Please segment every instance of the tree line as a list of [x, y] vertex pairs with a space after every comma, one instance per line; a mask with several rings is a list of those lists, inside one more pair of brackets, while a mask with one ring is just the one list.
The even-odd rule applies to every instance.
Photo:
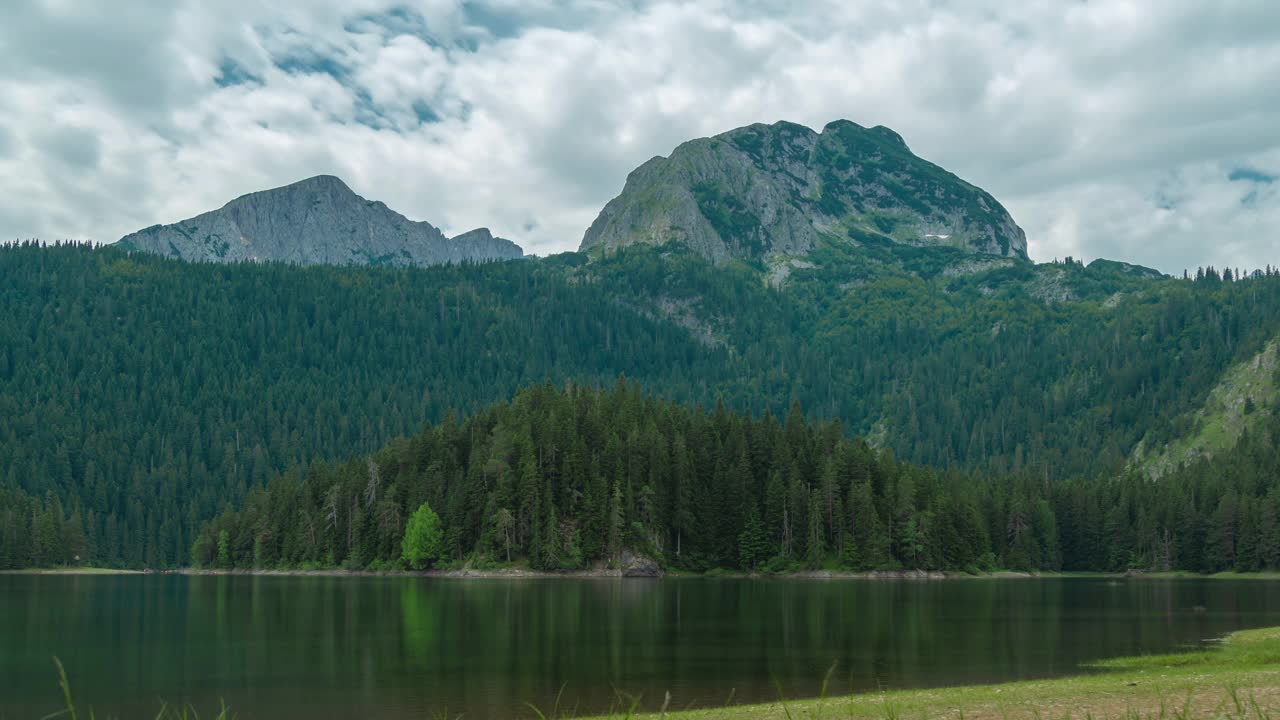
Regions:
[[43, 498], [33, 497], [20, 490], [0, 488], [0, 569], [76, 565], [93, 557], [93, 549], [85, 533], [85, 521], [78, 508], [68, 513], [56, 495], [51, 492]]

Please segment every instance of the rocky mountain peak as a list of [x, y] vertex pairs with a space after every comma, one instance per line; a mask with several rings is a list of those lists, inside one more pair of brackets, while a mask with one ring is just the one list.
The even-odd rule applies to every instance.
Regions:
[[636, 243], [659, 245], [675, 240], [716, 261], [806, 255], [822, 242], [880, 245], [949, 246], [1002, 257], [1027, 258], [1025, 234], [993, 196], [913, 154], [899, 133], [880, 125], [869, 129], [845, 119], [828, 123], [821, 132], [793, 123], [755, 124], [682, 144], [667, 157], [656, 157], [629, 174], [622, 193], [606, 206], [584, 236], [582, 250], [609, 249]]
[[363, 199], [335, 175], [319, 175], [277, 188], [237, 197], [219, 209], [170, 225], [155, 225], [120, 239], [123, 246], [193, 261], [282, 261], [296, 264], [381, 265], [407, 266], [517, 258], [524, 255], [519, 247], [506, 239], [496, 238], [486, 229], [472, 231], [450, 239], [429, 223], [411, 221], [380, 202]]

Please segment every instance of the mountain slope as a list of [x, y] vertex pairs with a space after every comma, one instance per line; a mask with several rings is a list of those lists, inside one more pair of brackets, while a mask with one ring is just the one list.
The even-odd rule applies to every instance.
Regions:
[[794, 123], [757, 124], [681, 144], [668, 158], [655, 157], [631, 173], [621, 194], [608, 203], [583, 237], [580, 250], [610, 250], [632, 244], [662, 245], [675, 240], [718, 263], [730, 258], [754, 260], [777, 256], [809, 255], [824, 239], [866, 247], [892, 245], [957, 247], [972, 252], [1026, 259], [1026, 236], [993, 196], [913, 154], [899, 135], [885, 127], [866, 128], [843, 119], [829, 124], [819, 133]]
[[495, 238], [483, 227], [449, 239], [429, 223], [411, 221], [379, 202], [368, 201], [357, 195], [337, 177], [321, 175], [279, 188], [243, 195], [219, 209], [174, 224], [153, 226], [122, 238], [120, 246], [192, 261], [279, 261], [302, 265], [318, 264], [420, 266], [462, 262], [520, 258], [522, 250], [509, 240]]
[[[99, 563], [159, 567], [187, 561], [191, 529], [290, 465], [371, 449], [453, 412], [464, 414], [544, 379], [612, 384], [620, 372], [664, 389], [671, 400], [691, 402], [690, 375], [716, 385], [727, 382], [725, 352], [702, 348], [681, 328], [647, 319], [612, 302], [606, 287], [568, 284], [554, 261], [445, 265], [426, 268], [291, 266], [278, 263], [189, 263], [115, 248], [0, 246], [0, 435], [0, 487], [17, 487], [37, 498], [60, 497], [68, 514], [78, 512]], [[0, 505], [0, 534], [9, 521]]]
[[1210, 391], [1203, 406], [1174, 421], [1176, 427], [1185, 428], [1184, 433], [1160, 445], [1148, 448], [1145, 441], [1135, 448], [1129, 463], [1154, 479], [1201, 459], [1211, 459], [1219, 454], [1233, 449], [1247, 429], [1261, 423], [1260, 418], [1270, 412], [1275, 403], [1280, 385], [1280, 341], [1271, 340], [1261, 352], [1229, 369]]
[[[371, 449], [454, 410], [464, 414], [536, 382], [600, 385], [624, 373], [629, 382], [675, 402], [783, 415], [796, 400], [813, 417], [840, 418], [844, 432], [875, 433], [877, 444], [912, 462], [1057, 478], [1096, 477], [1119, 471], [1139, 439], [1156, 448], [1180, 435], [1175, 420], [1196, 411], [1229, 367], [1255, 356], [1280, 332], [1280, 275], [1239, 281], [1144, 280], [1078, 265], [1008, 267], [953, 277], [903, 273], [855, 283], [838, 268], [798, 268], [782, 292], [768, 287], [757, 269], [644, 246], [627, 247], [594, 262], [579, 253], [527, 262], [395, 268], [188, 263], [106, 247], [0, 247], [0, 487], [16, 488], [79, 519], [99, 563], [158, 567], [184, 561], [194, 528], [285, 468]], [[1042, 268], [1055, 274], [1053, 303], [1031, 294]], [[0, 509], [0, 532], [21, 532]]]

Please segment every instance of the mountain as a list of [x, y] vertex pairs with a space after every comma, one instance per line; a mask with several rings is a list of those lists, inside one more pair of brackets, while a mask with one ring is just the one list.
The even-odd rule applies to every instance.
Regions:
[[955, 247], [976, 253], [1027, 259], [1025, 234], [993, 196], [912, 153], [900, 135], [885, 127], [866, 128], [845, 119], [827, 124], [820, 133], [795, 123], [756, 124], [679, 145], [669, 157], [655, 157], [629, 174], [622, 193], [608, 203], [584, 235], [580, 250], [611, 250], [633, 244], [662, 245], [676, 240], [717, 263], [730, 258], [753, 260], [807, 255], [824, 242], [867, 247], [890, 245]]
[[[96, 563], [158, 568], [186, 562], [194, 530], [283, 471], [370, 450], [454, 413], [463, 418], [536, 383], [601, 387], [624, 375], [629, 385], [680, 404], [784, 417], [795, 402], [812, 418], [839, 418], [841, 432], [860, 435], [906, 462], [1059, 482], [1121, 475], [1139, 443], [1151, 453], [1178, 449], [1203, 417], [1206, 434], [1235, 421], [1214, 408], [1242, 403], [1239, 416], [1249, 429], [1274, 414], [1280, 398], [1227, 379], [1234, 368], [1248, 367], [1280, 332], [1280, 274], [1238, 280], [1207, 271], [1196, 279], [1146, 280], [1102, 266], [1027, 263], [958, 275], [897, 272], [851, 280], [843, 267], [797, 268], [782, 290], [767, 286], [760, 270], [745, 263], [715, 264], [694, 253], [635, 245], [596, 259], [576, 253], [528, 261], [410, 268], [187, 263], [119, 249], [25, 244], [0, 249], [0, 484], [83, 526]], [[34, 563], [2, 537], [30, 537], [0, 499], [0, 567]], [[685, 439], [689, 447], [713, 448], [709, 440]], [[948, 256], [953, 248], [913, 248]], [[492, 467], [518, 467], [508, 456]]]
[[364, 200], [337, 177], [320, 175], [286, 186], [238, 197], [219, 209], [170, 225], [155, 225], [122, 238], [119, 246], [194, 261], [280, 261], [295, 264], [426, 266], [448, 263], [522, 258], [522, 250], [514, 243], [494, 236], [484, 227], [449, 239], [429, 223], [411, 221], [380, 202]]
[[[675, 498], [648, 495], [646, 458], [674, 460], [679, 439], [706, 481], [701, 506], [745, 463], [763, 472], [776, 417], [831, 419], [823, 438], [853, 433], [905, 462], [1026, 482], [1018, 491], [977, 498], [995, 543], [1033, 516], [1060, 533], [1062, 565], [1086, 569], [1169, 565], [1149, 551], [1168, 544], [1169, 517], [1196, 527], [1234, 518], [1216, 469], [1249, 467], [1275, 477], [1257, 430], [1279, 423], [1280, 273], [1203, 270], [1182, 278], [1115, 261], [1031, 263], [1018, 228], [988, 195], [913, 157], [890, 131], [836, 123], [818, 135], [794, 125], [754, 126], [684, 148], [637, 171], [595, 227], [586, 251], [512, 263], [463, 263], [425, 267], [296, 267], [287, 263], [170, 262], [153, 254], [68, 244], [0, 246], [0, 568], [55, 562], [37, 539], [61, 523], [82, 533], [94, 562], [159, 568], [186, 562], [196, 530], [227, 507], [251, 507], [271, 477], [305, 478], [326, 460], [368, 452], [433, 421], [456, 452], [411, 454], [479, 492], [439, 508], [447, 531], [503, 537], [482, 522], [491, 489], [533, 503], [543, 468], [528, 463], [526, 431], [541, 448], [552, 425], [540, 411], [504, 424], [485, 449], [453, 433], [468, 418], [537, 384], [594, 388], [617, 381], [714, 418], [710, 435], [669, 435], [644, 450], [622, 445], [651, 432], [623, 401], [608, 433], [578, 428], [578, 467], [609, 484], [589, 490], [618, 508], [623, 533], [670, 511]], [[213, 236], [202, 223], [228, 223], [256, 244], [273, 218], [294, 228], [293, 243], [323, 250], [335, 232], [323, 216], [403, 218], [357, 197], [333, 178], [323, 178], [233, 202], [224, 210], [166, 230], [175, 245]], [[634, 193], [650, 171], [669, 211], [634, 216], [670, 230], [680, 202], [708, 226], [755, 217], [754, 234], [652, 232], [605, 240], [623, 214], [645, 210]], [[813, 488], [827, 486], [829, 452], [796, 435], [802, 449], [779, 477], [795, 513], [813, 505]], [[736, 556], [730, 542], [745, 529], [728, 520], [710, 536], [690, 539], [713, 565]], [[341, 497], [351, 499], [381, 480], [359, 461], [340, 472]], [[855, 199], [868, 197], [873, 174], [885, 193], [875, 205], [902, 204], [894, 216], [854, 211]], [[831, 213], [784, 194], [810, 172]], [[361, 524], [329, 556], [357, 567], [377, 557], [348, 554], [370, 525]], [[362, 503], [389, 523], [418, 491], [399, 483], [395, 505]], [[1133, 531], [1108, 552], [1082, 547], [1104, 516], [1106, 536]], [[835, 145], [866, 182], [844, 187], [821, 178], [840, 171]], [[714, 188], [689, 170], [710, 163], [740, 174]], [[757, 438], [734, 431], [725, 411], [764, 419]], [[564, 529], [593, 515], [559, 499], [552, 503]], [[732, 499], [703, 512], [708, 520], [751, 509]], [[955, 234], [917, 223], [953, 211]], [[236, 531], [232, 553], [253, 554], [255, 536]], [[902, 532], [921, 527], [894, 513], [877, 520]], [[580, 476], [557, 479], [554, 493], [582, 491]], [[485, 230], [454, 238], [465, 246], [495, 242]], [[1248, 480], [1234, 494], [1252, 497], [1272, 486]], [[785, 147], [811, 146], [786, 170]], [[1175, 560], [1180, 567], [1223, 567], [1217, 560]], [[895, 156], [915, 177], [881, 170]], [[830, 517], [842, 492], [819, 497]], [[1002, 563], [1017, 547], [990, 547]], [[934, 529], [936, 507], [916, 518]], [[844, 541], [828, 526], [825, 549]], [[899, 550], [920, 539], [893, 536]]]

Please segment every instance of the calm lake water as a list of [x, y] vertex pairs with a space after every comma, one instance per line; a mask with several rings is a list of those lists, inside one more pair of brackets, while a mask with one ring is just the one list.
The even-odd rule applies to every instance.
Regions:
[[585, 712], [607, 710], [619, 691], [643, 695], [642, 707], [657, 708], [669, 690], [672, 708], [714, 705], [776, 698], [775, 676], [789, 696], [813, 695], [832, 663], [836, 691], [975, 683], [1073, 673], [1089, 660], [1191, 647], [1240, 628], [1280, 624], [1280, 583], [1245, 581], [1061, 579], [924, 581], [687, 579], [469, 580], [403, 578], [0, 575], [0, 718], [40, 717], [58, 708], [54, 654], [62, 658], [79, 702], [121, 716], [154, 716], [160, 700], [194, 703], [205, 716], [223, 697], [240, 718], [427, 718], [445, 712], [473, 717], [531, 716], [526, 701], [549, 710], [563, 685], [563, 705]]

